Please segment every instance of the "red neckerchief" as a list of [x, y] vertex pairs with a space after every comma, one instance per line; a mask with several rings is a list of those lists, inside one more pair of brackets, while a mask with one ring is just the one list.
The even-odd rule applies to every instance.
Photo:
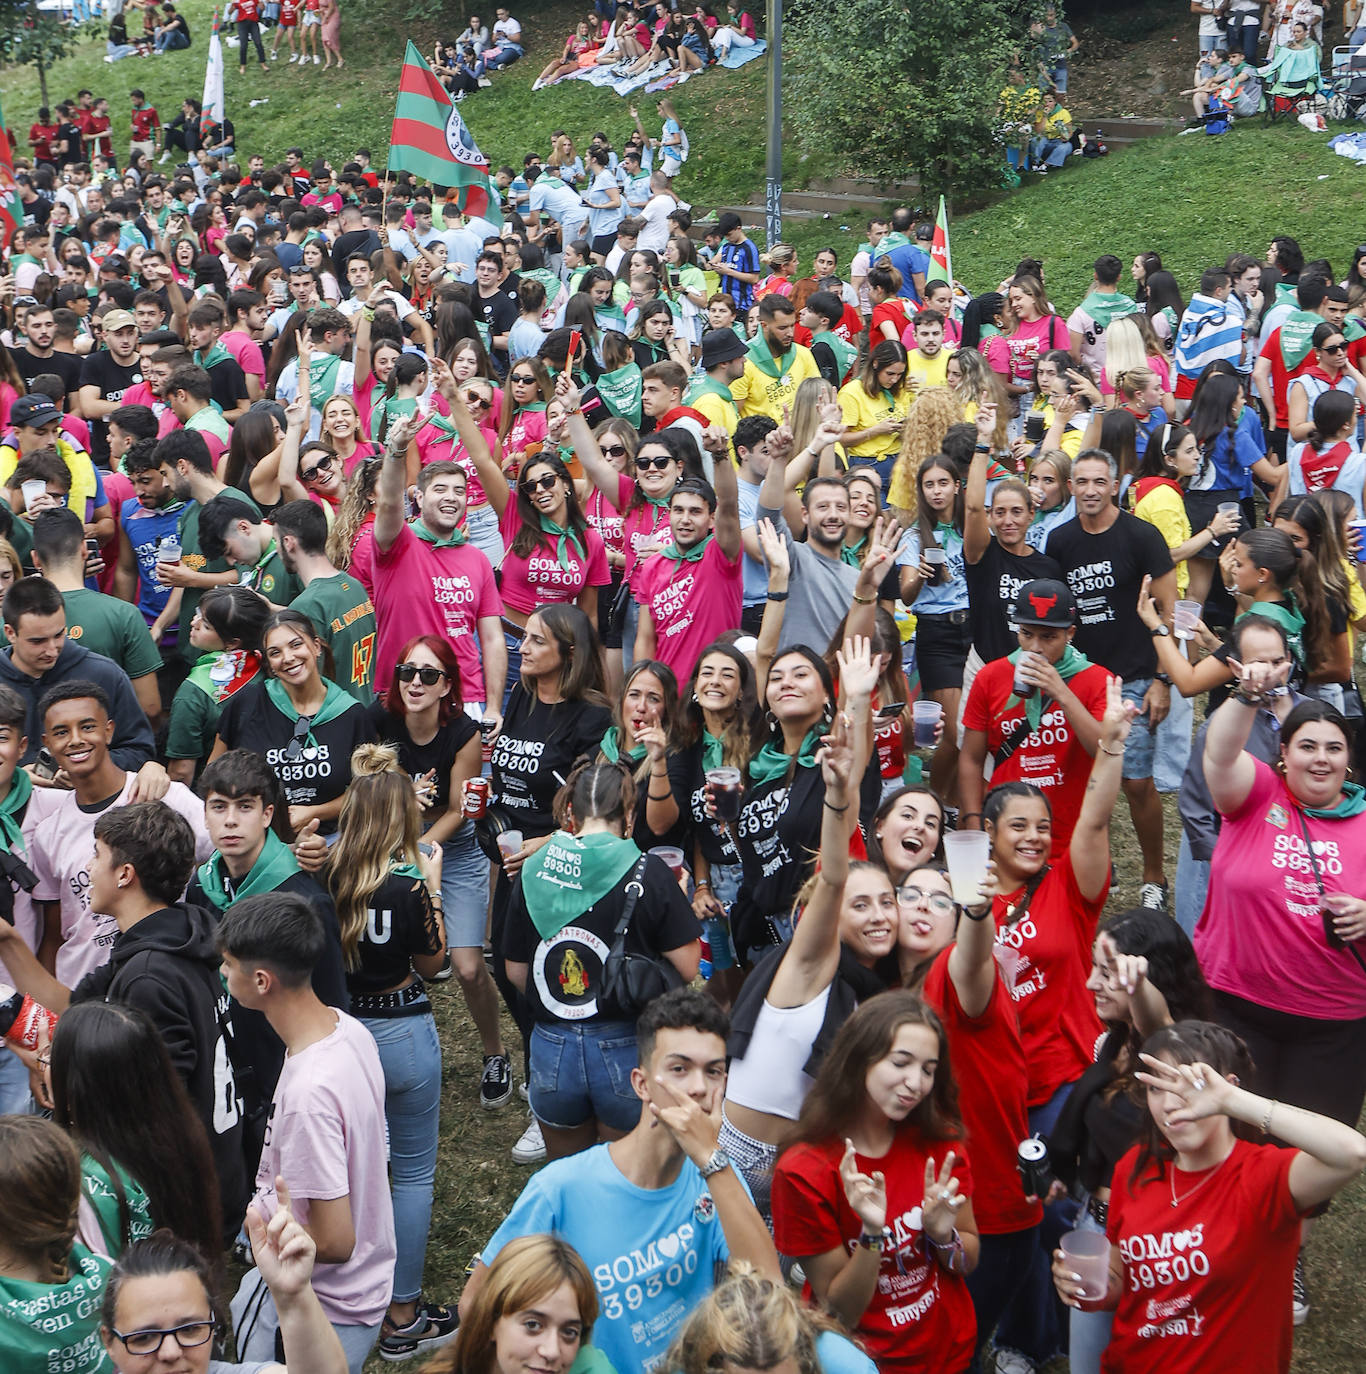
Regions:
[[1184, 495], [1182, 488], [1175, 479], [1163, 476], [1141, 478], [1134, 482], [1131, 489], [1134, 493], [1134, 501], [1135, 505], [1153, 491], [1162, 486], [1168, 486], [1180, 495]]
[[1354, 449], [1348, 441], [1339, 441], [1321, 452], [1307, 444], [1300, 455], [1300, 466], [1306, 489], [1310, 493], [1332, 487]]

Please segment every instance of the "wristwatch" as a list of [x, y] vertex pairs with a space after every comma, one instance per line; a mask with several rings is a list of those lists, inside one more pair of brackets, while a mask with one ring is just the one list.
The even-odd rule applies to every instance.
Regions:
[[1159, 625], [1150, 629], [1150, 635], [1155, 638], [1158, 637], [1166, 637], [1171, 635], [1171, 628], [1165, 623], [1160, 623]]
[[713, 1152], [707, 1162], [699, 1171], [701, 1178], [705, 1180], [722, 1171], [731, 1167], [731, 1161], [728, 1155], [718, 1147]]
[[856, 1243], [859, 1248], [867, 1250], [880, 1250], [885, 1237], [889, 1234], [889, 1228], [884, 1227], [881, 1231], [871, 1234], [862, 1229]]

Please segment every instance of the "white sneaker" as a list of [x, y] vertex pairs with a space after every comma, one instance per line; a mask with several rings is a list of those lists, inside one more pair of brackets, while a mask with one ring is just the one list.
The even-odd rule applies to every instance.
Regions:
[[487, 88], [492, 86], [491, 80], [485, 76], [480, 76], [478, 79], [478, 83], [481, 88]]
[[278, 59], [278, 51], [272, 50], [270, 54], [270, 60], [274, 61]]
[[293, 64], [298, 61], [298, 54], [292, 52], [288, 60], [289, 64]]
[[511, 1159], [518, 1164], [531, 1164], [543, 1161], [546, 1157], [546, 1149], [540, 1123], [533, 1115], [529, 1124], [511, 1151]]
[[320, 65], [321, 61], [320, 56], [315, 53], [312, 57], [312, 61], [314, 65]]
[[1035, 1364], [1021, 1352], [1005, 1348], [998, 1348], [995, 1352], [995, 1374], [1035, 1374]]

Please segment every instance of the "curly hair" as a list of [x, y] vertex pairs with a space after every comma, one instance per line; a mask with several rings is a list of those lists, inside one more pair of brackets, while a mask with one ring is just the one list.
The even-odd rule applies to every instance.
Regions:
[[903, 428], [901, 445], [889, 485], [889, 503], [911, 510], [914, 496], [904, 504], [892, 499], [893, 494], [914, 493], [916, 472], [923, 460], [940, 452], [947, 430], [963, 420], [963, 403], [960, 395], [947, 386], [922, 389], [911, 407]]

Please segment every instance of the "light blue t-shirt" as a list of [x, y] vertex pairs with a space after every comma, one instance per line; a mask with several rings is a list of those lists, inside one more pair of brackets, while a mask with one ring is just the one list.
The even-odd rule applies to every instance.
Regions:
[[[753, 559], [746, 551], [742, 561], [743, 589], [743, 605], [748, 606], [762, 603], [767, 599], [768, 575], [762, 561]], [[742, 531], [756, 525], [760, 486], [738, 477], [737, 481], [740, 524]]]
[[554, 1233], [571, 1243], [579, 1252], [593, 1276], [600, 1300], [600, 1315], [593, 1329], [593, 1341], [620, 1374], [646, 1374], [659, 1366], [686, 1317], [713, 1289], [718, 1268], [728, 1262], [729, 1252], [711, 1194], [695, 1165], [685, 1158], [675, 1183], [664, 1189], [640, 1189], [619, 1172], [605, 1144], [549, 1164], [531, 1178], [505, 1220], [481, 1252], [484, 1264], [491, 1264], [506, 1243], [525, 1234]]
[[509, 330], [508, 351], [509, 359], [514, 362], [520, 358], [537, 356], [546, 336], [538, 322], [519, 317]]
[[584, 221], [588, 213], [576, 191], [557, 177], [547, 172], [540, 176], [530, 189], [529, 210], [538, 213], [543, 213], [569, 230], [577, 229]]
[[816, 1350], [822, 1374], [876, 1374], [876, 1366], [872, 1359], [845, 1336], [827, 1330], [819, 1335], [816, 1342]]
[[[939, 536], [947, 557], [949, 580], [924, 584], [911, 608], [918, 614], [941, 614], [968, 609], [968, 592], [964, 572], [963, 538], [954, 531]], [[918, 526], [913, 526], [904, 536], [896, 558], [897, 565], [915, 567], [920, 563], [921, 540]]]
[[589, 205], [590, 236], [595, 238], [614, 232], [625, 214], [625, 205], [620, 203], [613, 205], [607, 203], [607, 197], [610, 191], [619, 190], [614, 176], [608, 169], [597, 172], [586, 198]]
[[[461, 227], [445, 230], [440, 236], [446, 245], [448, 270], [461, 282], [471, 283], [476, 280], [475, 265], [483, 247], [483, 242], [467, 229]], [[458, 262], [465, 264], [465, 270], [457, 271], [453, 265]]]

